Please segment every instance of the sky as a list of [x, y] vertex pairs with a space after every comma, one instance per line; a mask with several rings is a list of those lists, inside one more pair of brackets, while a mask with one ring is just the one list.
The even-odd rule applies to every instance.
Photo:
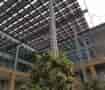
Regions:
[[83, 10], [87, 8], [88, 8], [88, 13], [85, 14], [86, 20], [87, 20], [90, 27], [90, 28], [96, 26], [100, 24], [105, 23], [105, 0], [78, 0]]

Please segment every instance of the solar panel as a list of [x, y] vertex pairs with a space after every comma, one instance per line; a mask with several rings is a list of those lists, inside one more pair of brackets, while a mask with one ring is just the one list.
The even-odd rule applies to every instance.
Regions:
[[[2, 0], [0, 3], [0, 31], [1, 31], [24, 43], [35, 49], [40, 52], [42, 51], [46, 51], [48, 50], [50, 46], [49, 41], [49, 22], [50, 18], [49, 11], [49, 0], [36, 0], [38, 1], [32, 0], [6, 0], [8, 1]], [[83, 15], [83, 13], [77, 1], [78, 0], [55, 0], [54, 5], [55, 14], [56, 18], [57, 35], [58, 43], [59, 47], [63, 47], [64, 49], [64, 43], [68, 42], [68, 46], [70, 45], [71, 41], [71, 40], [74, 36], [73, 30], [75, 29], [78, 34], [83, 32], [89, 29], [87, 24]], [[7, 39], [2, 39], [0, 36], [0, 48], [6, 48], [11, 49], [17, 46], [18, 44], [12, 41]]]

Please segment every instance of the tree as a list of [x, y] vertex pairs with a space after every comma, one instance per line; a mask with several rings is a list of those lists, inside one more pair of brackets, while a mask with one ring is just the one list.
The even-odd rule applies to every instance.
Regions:
[[34, 64], [32, 69], [31, 78], [31, 90], [71, 90], [72, 86], [73, 74], [73, 63], [68, 59], [67, 58], [64, 54], [60, 53], [58, 57], [56, 57], [56, 58], [51, 55], [50, 53], [45, 53], [47, 54], [34, 54], [33, 61]]

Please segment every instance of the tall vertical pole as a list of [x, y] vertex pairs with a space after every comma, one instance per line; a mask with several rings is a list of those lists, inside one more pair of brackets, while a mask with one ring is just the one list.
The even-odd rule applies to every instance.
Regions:
[[[83, 62], [82, 61], [81, 51], [81, 47], [79, 43], [78, 37], [78, 33], [75, 28], [75, 26], [73, 30], [74, 34], [74, 39], [76, 47], [76, 49], [78, 56], [80, 60], [80, 62], [79, 63]], [[87, 78], [86, 69], [85, 68], [81, 66], [81, 63], [80, 66], [83, 76], [85, 82], [86, 80], [87, 82]], [[77, 23], [74, 24], [77, 26]]]
[[57, 39], [56, 26], [56, 19], [54, 14], [54, 10], [53, 3], [54, 0], [50, 0], [49, 6], [50, 12], [50, 44], [52, 53], [54, 56], [55, 57], [59, 56], [58, 55], [58, 50]]
[[16, 54], [14, 66], [14, 72], [11, 73], [10, 84], [10, 90], [15, 90], [16, 77], [16, 73], [17, 65], [18, 60], [19, 50], [21, 46], [20, 44], [19, 46], [17, 46], [16, 50]]
[[16, 71], [17, 67], [18, 58], [19, 54], [19, 52], [21, 45], [18, 45], [16, 49], [16, 54], [14, 66], [14, 70]]

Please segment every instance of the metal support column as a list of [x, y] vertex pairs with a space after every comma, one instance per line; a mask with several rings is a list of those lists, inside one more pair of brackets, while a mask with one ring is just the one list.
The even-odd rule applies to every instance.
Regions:
[[54, 10], [53, 3], [54, 0], [50, 0], [49, 6], [50, 12], [50, 19], [51, 17], [50, 22], [50, 40], [51, 50], [54, 56], [57, 57], [58, 55], [58, 50], [57, 39], [56, 26], [56, 19], [54, 14]]
[[16, 80], [16, 72], [18, 60], [19, 52], [19, 50], [22, 45], [18, 45], [16, 49], [16, 54], [14, 66], [14, 71], [11, 76], [10, 81], [10, 90], [15, 90], [15, 88], [16, 84], [15, 86]]
[[[78, 36], [78, 31], [77, 33], [75, 26], [73, 30], [74, 34], [74, 37], [76, 48], [77, 53], [80, 60], [80, 62], [79, 62], [81, 70], [83, 75], [84, 81], [87, 81], [87, 77], [86, 68], [82, 67], [81, 64], [83, 62], [81, 54], [81, 47], [79, 43]], [[74, 24], [77, 25], [77, 23]], [[72, 26], [72, 28], [73, 28], [73, 27]]]
[[85, 40], [83, 38], [82, 40], [85, 47], [88, 60], [88, 61], [91, 60], [91, 56], [89, 50], [89, 48]]
[[16, 71], [17, 67], [17, 65], [19, 53], [20, 47], [23, 45], [18, 45], [16, 49], [16, 54], [14, 66], [14, 70]]

